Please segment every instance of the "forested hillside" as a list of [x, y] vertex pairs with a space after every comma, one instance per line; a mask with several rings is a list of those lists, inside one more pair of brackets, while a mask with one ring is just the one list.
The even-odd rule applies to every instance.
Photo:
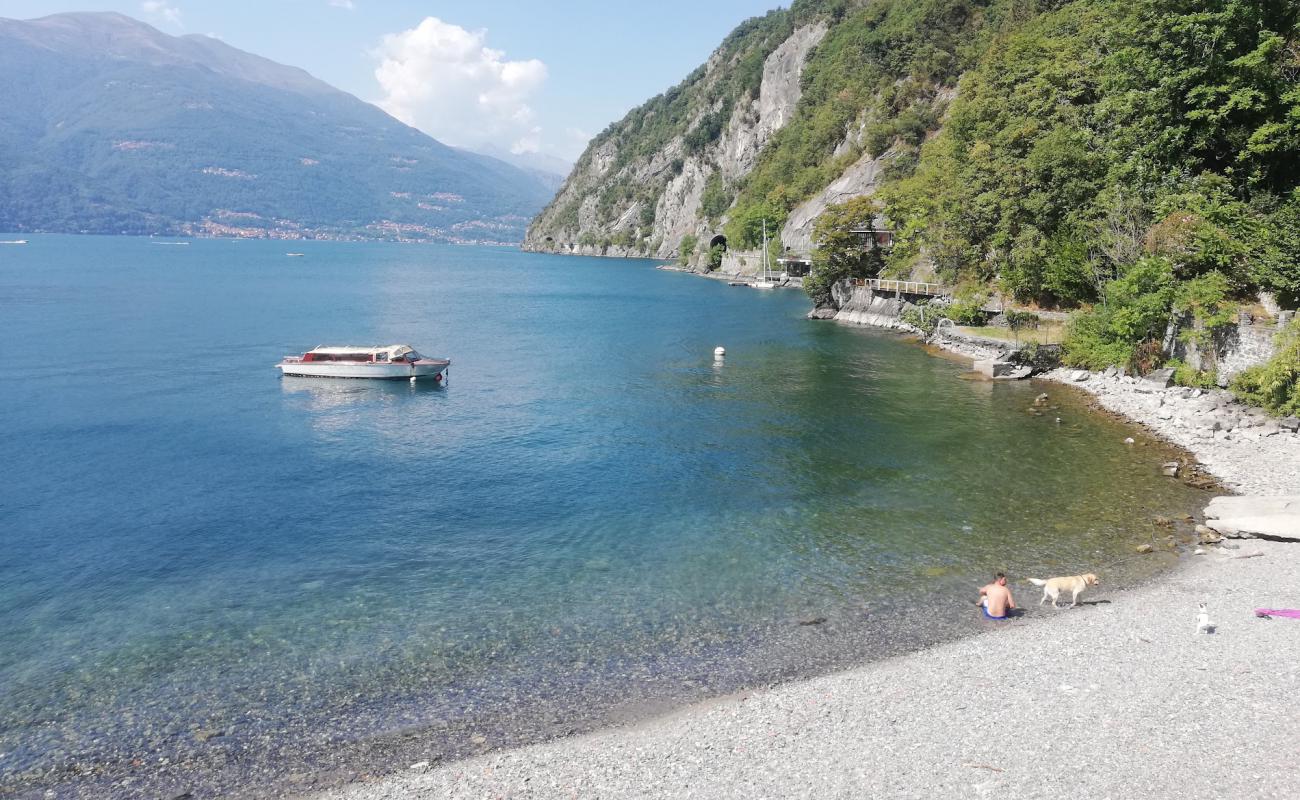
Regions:
[[544, 180], [495, 159], [449, 148], [377, 109], [298, 70], [263, 59], [204, 36], [171, 37], [145, 24], [117, 14], [63, 14], [30, 21], [0, 21], [0, 230], [437, 239], [460, 241], [519, 241], [526, 223], [552, 193]]
[[[762, 219], [781, 233], [773, 247], [813, 256], [814, 268], [806, 286], [816, 302], [828, 302], [834, 281], [875, 271], [943, 281], [968, 298], [997, 294], [1030, 306], [1079, 309], [1067, 344], [1066, 359], [1086, 367], [1121, 363], [1145, 369], [1161, 361], [1159, 341], [1174, 318], [1207, 339], [1259, 298], [1294, 308], [1300, 293], [1300, 5], [1291, 0], [877, 0], [806, 1], [745, 24], [686, 82], [628, 115], [592, 143], [556, 202], [530, 228], [530, 247], [673, 257], [707, 267], [709, 242], [722, 234], [732, 249], [756, 246]], [[788, 112], [748, 160], [737, 159], [731, 142], [783, 74], [776, 62], [789, 40], [824, 27], [802, 64]], [[895, 234], [892, 250], [843, 254], [827, 248], [835, 225], [885, 224]], [[666, 207], [679, 217], [666, 229], [657, 218]], [[694, 197], [680, 186], [684, 176], [697, 185]]]

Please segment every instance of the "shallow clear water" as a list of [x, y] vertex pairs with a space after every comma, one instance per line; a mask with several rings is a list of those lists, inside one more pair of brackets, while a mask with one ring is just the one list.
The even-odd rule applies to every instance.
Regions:
[[[138, 238], [41, 237], [0, 250], [0, 338], [7, 350], [0, 381], [0, 791], [130, 796], [146, 787], [249, 794], [422, 755], [450, 756], [632, 716], [700, 696], [884, 655], [976, 629], [972, 589], [1001, 567], [1016, 575], [1097, 571], [1112, 582], [1138, 579], [1157, 562], [1131, 559], [1133, 542], [1151, 539], [1151, 515], [1192, 511], [1197, 495], [1158, 474], [1159, 446], [1124, 447], [1131, 430], [1091, 413], [1059, 387], [962, 381], [962, 367], [893, 336], [803, 320], [808, 304], [800, 292], [758, 292], [653, 269], [651, 263], [526, 255], [507, 249], [372, 244], [199, 241], [177, 248]], [[271, 367], [281, 356], [324, 343], [394, 343], [453, 358], [448, 385], [284, 379]], [[1046, 389], [1061, 407], [1042, 418], [1026, 413], [1034, 395]]]

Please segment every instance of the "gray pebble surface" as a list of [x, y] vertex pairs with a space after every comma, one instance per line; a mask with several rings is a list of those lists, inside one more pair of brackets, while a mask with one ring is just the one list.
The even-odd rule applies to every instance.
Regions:
[[[363, 781], [316, 795], [316, 800], [396, 800], [400, 798], [881, 797], [1300, 798], [1300, 620], [1257, 618], [1255, 607], [1300, 607], [1300, 546], [1250, 540], [1234, 551], [1213, 548], [1153, 583], [1118, 593], [1093, 588], [1079, 607], [994, 624], [983, 634], [849, 671], [710, 701], [640, 724]], [[1197, 633], [1198, 603], [1205, 602], [1218, 628], [1214, 634]], [[1035, 587], [1013, 583], [1020, 605], [1038, 603]]]

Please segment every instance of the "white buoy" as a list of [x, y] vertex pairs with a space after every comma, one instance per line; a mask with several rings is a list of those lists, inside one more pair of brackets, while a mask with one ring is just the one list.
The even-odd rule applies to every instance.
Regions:
[[410, 383], [415, 384], [417, 379], [415, 375], [410, 376]]
[[714, 351], [714, 356], [717, 358], [721, 358], [725, 357], [726, 353], [726, 349], [721, 346], [717, 346]]

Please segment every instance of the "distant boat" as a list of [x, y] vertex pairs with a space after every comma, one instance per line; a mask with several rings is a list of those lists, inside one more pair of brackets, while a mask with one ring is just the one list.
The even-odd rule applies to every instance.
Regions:
[[768, 240], [766, 230], [766, 221], [764, 218], [763, 223], [763, 271], [761, 279], [756, 281], [751, 284], [752, 288], [761, 289], [773, 289], [779, 285], [770, 278], [768, 266]]
[[451, 360], [423, 357], [406, 344], [364, 347], [346, 346], [320, 346], [299, 356], [287, 356], [275, 366], [286, 376], [389, 379], [396, 380], [432, 377], [436, 382], [441, 380]]
[[288, 257], [302, 257], [306, 255], [300, 252], [290, 252], [285, 254]]
[[0, 245], [24, 245], [28, 244], [28, 240], [21, 239], [19, 240], [8, 240], [0, 241]]
[[154, 241], [150, 244], [164, 246], [189, 246], [190, 242], [183, 241], [179, 242], [173, 241]]

